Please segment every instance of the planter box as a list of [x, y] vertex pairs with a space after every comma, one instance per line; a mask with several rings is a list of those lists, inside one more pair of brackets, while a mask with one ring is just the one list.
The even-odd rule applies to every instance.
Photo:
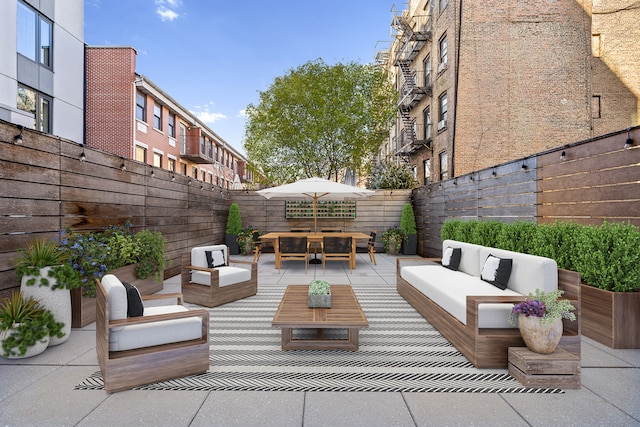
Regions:
[[[82, 289], [78, 288], [71, 291], [72, 319], [72, 328], [80, 328], [96, 321], [96, 309], [95, 298], [83, 296]], [[142, 295], [150, 295], [163, 290], [163, 283], [155, 280], [153, 275], [143, 280], [136, 278], [135, 273], [136, 263], [108, 272], [114, 275], [120, 280], [124, 282], [128, 282], [136, 286]]]
[[581, 289], [582, 334], [613, 349], [636, 349], [640, 348], [640, 298], [640, 292], [615, 292], [604, 290], [587, 285], [583, 283]]
[[417, 251], [417, 234], [411, 234], [407, 236], [407, 238], [403, 240], [402, 244], [401, 249], [402, 254], [407, 255], [416, 255]]
[[308, 295], [308, 308], [331, 308], [331, 294], [326, 294], [322, 295]]

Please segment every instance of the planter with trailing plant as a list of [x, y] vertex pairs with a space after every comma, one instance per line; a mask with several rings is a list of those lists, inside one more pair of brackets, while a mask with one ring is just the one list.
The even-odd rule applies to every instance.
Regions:
[[381, 239], [385, 248], [386, 252], [391, 255], [396, 255], [398, 254], [403, 240], [405, 236], [403, 230], [397, 226], [394, 225], [381, 234]]
[[401, 247], [401, 252], [406, 255], [415, 255], [417, 252], [417, 231], [415, 217], [411, 203], [405, 203], [401, 215], [400, 227], [404, 233], [404, 238]]
[[563, 329], [562, 319], [575, 320], [576, 316], [572, 312], [575, 308], [568, 299], [560, 299], [563, 291], [557, 289], [547, 293], [536, 288], [535, 294], [529, 294], [525, 301], [515, 304], [510, 315], [510, 323], [519, 327], [524, 342], [531, 351], [543, 354], [549, 354], [554, 351], [562, 337]]
[[239, 251], [244, 255], [249, 255], [253, 253], [253, 236], [255, 229], [251, 226], [246, 226], [241, 229], [237, 236], [237, 242], [239, 247]]
[[72, 290], [72, 327], [83, 327], [95, 321], [95, 278], [101, 278], [108, 273], [116, 275], [121, 281], [130, 283], [137, 287], [142, 295], [150, 295], [163, 289], [163, 276], [165, 264], [164, 249], [166, 242], [161, 233], [144, 230], [134, 234], [130, 222], [123, 225], [114, 225], [100, 232], [80, 233], [67, 229], [60, 240], [60, 245], [68, 249], [70, 253], [70, 264], [80, 273], [82, 288]]
[[62, 332], [59, 337], [55, 336], [49, 341], [49, 345], [57, 345], [66, 341], [70, 335], [72, 324], [72, 312], [70, 290], [80, 286], [80, 280], [79, 275], [68, 262], [69, 253], [66, 249], [59, 246], [57, 242], [39, 239], [30, 243], [26, 249], [19, 251], [15, 272], [21, 280], [20, 288], [25, 298], [31, 297], [38, 301], [44, 308], [50, 312], [57, 321], [63, 324]]
[[331, 308], [331, 297], [330, 286], [329, 282], [322, 280], [318, 280], [316, 279], [309, 282], [308, 301], [308, 308]]
[[5, 358], [13, 359], [31, 357], [42, 353], [50, 343], [51, 338], [59, 339], [63, 337], [63, 324], [55, 319], [52, 313], [45, 308], [41, 303], [32, 297], [25, 297], [23, 293], [14, 291], [9, 298], [0, 301], [0, 355]]
[[240, 252], [240, 250], [237, 239], [242, 229], [242, 221], [240, 213], [239, 206], [237, 203], [232, 203], [230, 206], [226, 226], [225, 243], [229, 249], [229, 255], [238, 255]]

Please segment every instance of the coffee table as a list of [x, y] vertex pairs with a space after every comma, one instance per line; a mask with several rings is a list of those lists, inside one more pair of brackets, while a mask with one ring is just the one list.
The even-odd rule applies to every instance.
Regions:
[[[368, 322], [350, 285], [331, 285], [331, 308], [308, 308], [308, 285], [289, 285], [285, 293], [272, 322], [272, 326], [281, 328], [282, 333], [281, 350], [342, 350], [357, 351], [359, 347], [359, 328], [368, 327]], [[347, 329], [347, 339], [330, 339], [324, 337], [324, 329]], [[292, 330], [306, 328], [317, 329], [316, 338], [302, 338], [294, 339]]]

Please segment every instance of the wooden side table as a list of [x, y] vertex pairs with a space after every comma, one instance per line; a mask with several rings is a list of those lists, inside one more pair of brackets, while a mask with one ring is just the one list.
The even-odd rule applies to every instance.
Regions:
[[563, 388], [564, 389], [578, 389], [581, 387], [580, 380], [580, 358], [560, 348], [556, 348], [554, 352], [550, 354], [541, 354], [533, 352], [525, 347], [510, 347], [508, 351], [508, 370], [510, 375], [515, 378], [526, 387]]

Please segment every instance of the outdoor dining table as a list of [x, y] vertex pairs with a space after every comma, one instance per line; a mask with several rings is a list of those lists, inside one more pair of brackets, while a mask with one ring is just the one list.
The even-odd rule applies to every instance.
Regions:
[[[279, 237], [307, 237], [309, 242], [314, 243], [318, 243], [322, 242], [324, 237], [352, 237], [352, 253], [353, 255], [351, 268], [356, 269], [356, 244], [358, 240], [368, 241], [371, 235], [360, 232], [270, 232], [260, 236], [260, 239], [264, 241], [272, 241], [276, 254], [279, 251], [278, 242]], [[280, 262], [278, 257], [276, 255], [276, 269], [280, 268]]]

